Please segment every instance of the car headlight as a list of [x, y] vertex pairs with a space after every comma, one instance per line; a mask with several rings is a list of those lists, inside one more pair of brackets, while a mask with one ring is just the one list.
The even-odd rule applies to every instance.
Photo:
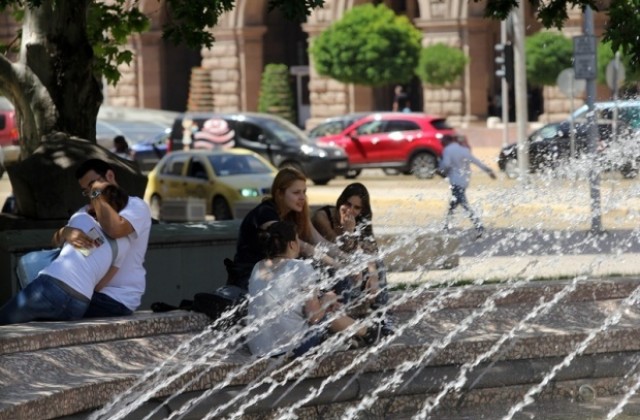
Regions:
[[257, 197], [260, 195], [258, 190], [254, 188], [244, 188], [240, 190], [240, 193], [242, 197]]
[[322, 158], [323, 158], [327, 156], [327, 152], [323, 149], [305, 144], [301, 146], [301, 151], [305, 154], [309, 156], [316, 156]]

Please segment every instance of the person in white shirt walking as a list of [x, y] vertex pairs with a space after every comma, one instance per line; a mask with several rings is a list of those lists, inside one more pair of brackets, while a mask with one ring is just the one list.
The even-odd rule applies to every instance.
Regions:
[[462, 206], [468, 213], [470, 218], [473, 223], [477, 233], [477, 237], [483, 236], [484, 228], [479, 218], [470, 206], [466, 197], [466, 190], [469, 184], [471, 173], [470, 164], [472, 163], [476, 165], [488, 174], [492, 179], [496, 179], [496, 176], [492, 169], [487, 166], [474, 156], [472, 154], [469, 148], [460, 144], [456, 139], [448, 137], [443, 140], [443, 152], [438, 171], [440, 175], [448, 178], [452, 194], [449, 204], [448, 212], [446, 217], [444, 229], [447, 231], [451, 228], [451, 220], [453, 213], [457, 206]]

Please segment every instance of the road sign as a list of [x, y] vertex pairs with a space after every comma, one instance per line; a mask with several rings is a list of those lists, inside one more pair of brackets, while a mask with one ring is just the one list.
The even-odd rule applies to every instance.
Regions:
[[[613, 90], [622, 86], [625, 80], [625, 68], [623, 64], [619, 62], [617, 64], [617, 75], [616, 72], [616, 60], [614, 59], [609, 62], [606, 69], [606, 81], [609, 88]], [[614, 83], [614, 78], [615, 80], [618, 83]]]
[[576, 79], [575, 77], [574, 68], [568, 68], [559, 73], [557, 80], [558, 89], [568, 97], [571, 98], [581, 95], [586, 89], [586, 84], [585, 80], [581, 79]]
[[574, 43], [574, 52], [573, 56], [574, 60], [574, 70], [576, 79], [580, 79], [595, 80], [597, 73], [596, 62], [596, 37], [591, 35], [585, 35], [583, 36], [577, 36], [573, 38]]

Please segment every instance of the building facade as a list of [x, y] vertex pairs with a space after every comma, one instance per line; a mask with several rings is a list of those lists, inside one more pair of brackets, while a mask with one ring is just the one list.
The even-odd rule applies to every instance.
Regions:
[[[370, 2], [366, 0], [327, 0], [324, 8], [317, 10], [301, 25], [286, 20], [277, 12], [267, 13], [268, 0], [237, 0], [235, 10], [221, 17], [219, 25], [212, 30], [216, 40], [211, 49], [192, 50], [172, 45], [162, 39], [162, 25], [167, 19], [164, 2], [155, 0], [143, 0], [138, 3], [152, 20], [151, 30], [131, 38], [130, 46], [136, 57], [130, 65], [120, 67], [122, 77], [118, 85], [105, 87], [105, 103], [114, 106], [157, 108], [166, 110], [257, 111], [262, 71], [267, 63], [283, 63], [289, 66], [298, 103], [299, 125], [308, 129], [327, 117], [361, 111], [390, 110], [393, 98], [393, 86], [374, 88], [344, 84], [317, 74], [308, 53], [308, 46], [314, 38], [353, 7]], [[422, 46], [441, 43], [460, 48], [470, 59], [463, 75], [458, 82], [444, 88], [425, 86], [416, 78], [407, 86], [414, 110], [446, 116], [454, 123], [461, 124], [477, 120], [483, 120], [495, 110], [495, 99], [500, 92], [500, 79], [495, 76], [494, 45], [500, 42], [500, 22], [484, 17], [485, 1], [457, 0], [385, 0], [385, 4], [397, 13], [405, 15], [422, 33]], [[530, 120], [534, 120], [544, 112], [546, 116], [567, 115], [570, 102], [553, 86], [544, 90], [530, 88]], [[581, 13], [572, 12], [563, 32], [568, 36], [580, 35], [582, 31]], [[541, 29], [529, 12], [525, 32], [529, 35]], [[601, 15], [596, 17], [596, 30], [599, 34], [603, 27]], [[0, 32], [1, 39], [7, 39], [10, 33]]]

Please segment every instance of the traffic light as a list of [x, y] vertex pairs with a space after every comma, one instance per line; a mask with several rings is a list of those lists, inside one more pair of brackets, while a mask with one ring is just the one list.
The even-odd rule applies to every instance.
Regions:
[[497, 77], [506, 78], [507, 83], [511, 86], [513, 86], [514, 80], [513, 50], [512, 44], [496, 44], [494, 48], [497, 54], [495, 59], [495, 63], [499, 66], [495, 73]]

